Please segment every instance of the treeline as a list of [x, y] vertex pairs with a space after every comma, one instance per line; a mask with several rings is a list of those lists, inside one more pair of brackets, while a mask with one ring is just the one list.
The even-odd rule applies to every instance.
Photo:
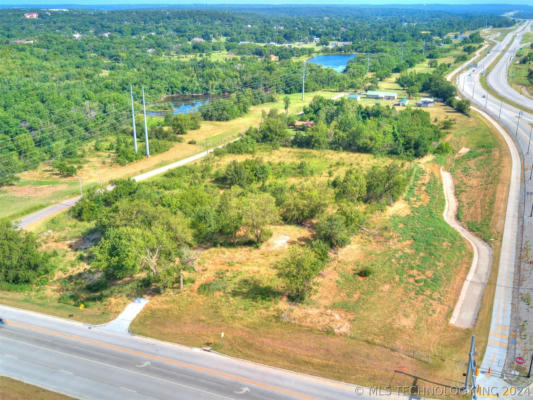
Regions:
[[445, 79], [445, 77], [438, 71], [431, 73], [421, 73], [411, 72], [400, 75], [396, 80], [397, 83], [405, 89], [409, 96], [412, 96], [420, 92], [425, 92], [444, 102], [454, 108], [458, 111], [468, 115], [471, 103], [467, 100], [460, 100], [456, 99], [456, 89], [454, 85]]
[[[76, 10], [39, 12], [38, 20], [24, 19], [23, 10], [0, 10], [0, 72], [2, 76], [0, 103], [0, 185], [10, 183], [17, 172], [37, 166], [41, 161], [53, 158], [65, 173], [73, 173], [66, 166], [73, 166], [83, 155], [79, 150], [83, 142], [118, 132], [129, 123], [128, 85], [133, 84], [136, 89], [135, 98], [139, 99], [138, 87], [145, 85], [149, 104], [168, 94], [236, 94], [247, 89], [253, 90], [254, 98], [237, 104], [221, 101], [204, 107], [202, 113], [205, 119], [225, 120], [242, 114], [247, 104], [256, 104], [258, 96], [293, 93], [301, 90], [302, 61], [292, 58], [310, 55], [310, 48], [267, 45], [262, 44], [319, 40], [323, 43], [338, 41], [353, 43], [331, 50], [370, 53], [371, 86], [394, 72], [401, 72], [421, 61], [426, 56], [435, 57], [446, 48], [439, 45], [449, 42], [448, 33], [478, 28], [487, 21], [476, 16], [410, 12], [408, 17], [398, 10], [380, 11], [355, 8], [343, 16], [333, 11], [329, 19], [299, 10], [295, 16], [256, 13], [224, 12], [217, 10], [129, 10], [106, 12]], [[306, 82], [306, 90], [329, 89], [337, 90], [358, 89], [367, 86], [365, 57], [355, 57], [344, 75], [308, 63]], [[216, 51], [227, 51], [238, 55], [223, 61], [213, 61], [208, 56]], [[495, 26], [509, 25], [511, 20], [501, 17], [488, 17], [488, 24]], [[168, 144], [154, 142], [154, 149], [164, 149]], [[206, 55], [190, 59], [179, 58], [189, 54]], [[270, 61], [270, 54], [278, 56], [280, 61]], [[125, 148], [121, 142], [115, 148]]]
[[304, 114], [302, 118], [315, 122], [315, 126], [297, 133], [292, 140], [292, 144], [297, 147], [323, 149], [328, 148], [348, 151], [395, 155], [406, 158], [421, 157], [436, 149], [436, 145], [443, 135], [438, 127], [431, 122], [429, 113], [419, 109], [406, 109], [399, 112], [390, 107], [378, 105], [365, 108], [353, 100], [343, 99], [336, 101], [324, 99], [323, 97], [315, 97], [309, 106], [304, 108]]
[[227, 98], [215, 100], [204, 104], [200, 107], [200, 112], [203, 119], [211, 121], [225, 121], [233, 119], [243, 115], [247, 113], [250, 106], [276, 101], [277, 98], [274, 91], [269, 93], [259, 89], [253, 90], [249, 88], [231, 95]]
[[396, 8], [343, 7], [342, 9], [313, 7], [291, 7], [282, 12], [271, 9], [233, 7], [231, 11], [174, 9], [156, 10], [140, 10], [88, 11], [79, 10], [40, 12], [39, 20], [23, 21], [23, 14], [26, 10], [3, 10], [0, 14], [0, 25], [5, 37], [12, 38], [21, 34], [38, 35], [43, 29], [58, 30], [69, 36], [76, 33], [110, 38], [128, 36], [142, 37], [145, 44], [155, 48], [170, 48], [179, 45], [190, 52], [195, 45], [202, 51], [203, 42], [189, 43], [194, 38], [200, 38], [223, 47], [225, 43], [217, 43], [216, 39], [225, 38], [230, 42], [251, 41], [261, 43], [280, 43], [299, 41], [312, 41], [315, 36], [329, 40], [351, 41], [370, 40], [390, 40], [398, 42], [419, 38], [428, 30], [435, 36], [443, 37], [450, 32], [460, 32], [477, 29], [488, 24], [495, 27], [509, 26], [512, 19], [494, 15], [485, 16]]

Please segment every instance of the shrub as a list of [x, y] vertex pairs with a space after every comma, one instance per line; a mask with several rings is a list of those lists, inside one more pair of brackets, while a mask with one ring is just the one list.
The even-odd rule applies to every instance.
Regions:
[[275, 266], [279, 277], [283, 282], [289, 298], [296, 301], [301, 301], [309, 294], [313, 287], [314, 279], [324, 266], [324, 262], [319, 259], [314, 251], [308, 247], [300, 247], [296, 246], [290, 248], [288, 256]]
[[368, 172], [366, 176], [367, 186], [367, 193], [365, 197], [365, 202], [376, 203], [386, 201], [389, 203], [396, 201], [403, 193], [407, 185], [408, 181], [406, 173], [400, 166], [394, 163], [392, 163], [385, 166], [373, 166]]
[[315, 226], [316, 234], [316, 238], [328, 244], [333, 248], [346, 246], [350, 241], [350, 233], [347, 228], [344, 216], [337, 214], [332, 214], [320, 219]]
[[282, 206], [282, 217], [286, 222], [300, 224], [313, 218], [323, 211], [327, 205], [328, 198], [328, 194], [325, 188], [309, 183], [296, 187], [292, 187], [290, 191], [293, 194], [285, 196]]
[[360, 201], [365, 197], [366, 193], [366, 179], [363, 173], [350, 169], [346, 173], [342, 181], [334, 181], [334, 184], [336, 191], [335, 195], [337, 200], [342, 199], [347, 200], [352, 202], [356, 202]]
[[77, 171], [77, 167], [68, 164], [64, 161], [63, 161], [58, 160], [53, 163], [53, 167], [57, 170], [58, 174], [63, 177], [70, 177], [76, 175]]

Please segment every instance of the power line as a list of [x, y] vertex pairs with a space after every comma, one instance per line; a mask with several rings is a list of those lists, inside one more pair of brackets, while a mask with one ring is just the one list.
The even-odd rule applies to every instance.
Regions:
[[[10, 154], [4, 154], [0, 163], [0, 167], [8, 172], [16, 173], [20, 172], [25, 169], [21, 170], [17, 168], [5, 168], [11, 161], [11, 156], [15, 155], [19, 161], [31, 161], [33, 156], [36, 158], [40, 153], [40, 148], [35, 147], [27, 153], [26, 153], [22, 159], [21, 159], [17, 151]], [[74, 149], [70, 151], [64, 151], [61, 155], [71, 154], [78, 149]], [[125, 123], [129, 118], [129, 116], [125, 117], [118, 122]], [[103, 132], [94, 134], [90, 139], [94, 139], [96, 137], [100, 136]], [[111, 120], [109, 124], [116, 122]], [[35, 159], [33, 161], [37, 161], [39, 160]]]
[[[78, 138], [84, 135], [89, 134], [93, 131], [101, 129], [103, 127], [107, 127], [113, 123], [122, 122], [123, 115], [127, 114], [127, 112], [122, 112], [115, 115], [120, 117], [120, 119], [106, 120], [102, 121], [102, 124], [98, 126], [92, 127], [91, 130], [78, 133], [73, 135], [72, 132], [68, 131], [64, 129], [55, 129], [54, 132], [60, 132], [62, 133], [53, 137], [49, 137], [49, 139], [54, 139], [53, 142], [57, 143], [62, 140]], [[44, 137], [40, 142], [34, 142], [34, 149], [40, 149], [43, 147], [38, 145], [43, 144]], [[12, 153], [19, 153], [15, 150], [11, 150]], [[0, 156], [0, 161], [5, 157]], [[61, 132], [62, 130], [66, 131]]]

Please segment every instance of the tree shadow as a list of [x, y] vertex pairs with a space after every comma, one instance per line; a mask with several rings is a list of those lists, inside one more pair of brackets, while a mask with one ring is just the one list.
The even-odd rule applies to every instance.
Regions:
[[97, 245], [102, 237], [102, 233], [96, 228], [91, 228], [83, 233], [81, 237], [73, 241], [69, 245], [69, 247], [74, 250], [79, 251], [87, 250], [96, 245]]
[[237, 284], [232, 290], [231, 295], [236, 297], [240, 297], [258, 302], [264, 302], [271, 301], [281, 296], [281, 293], [276, 289], [269, 285], [265, 285], [257, 279], [253, 278], [245, 278], [240, 280]]
[[461, 382], [454, 380], [449, 380], [451, 384], [448, 384], [427, 379], [399, 370], [394, 370], [394, 374], [404, 375], [413, 378], [412, 390], [410, 394], [413, 397], [418, 390], [414, 390], [419, 388], [419, 381], [431, 384], [442, 388], [458, 390], [462, 388]]

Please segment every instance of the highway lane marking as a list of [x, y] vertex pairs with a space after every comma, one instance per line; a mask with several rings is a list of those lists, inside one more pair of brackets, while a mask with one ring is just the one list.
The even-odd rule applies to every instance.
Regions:
[[63, 369], [59, 369], [59, 373], [60, 372], [67, 375], [75, 375], [71, 372]]
[[[112, 368], [128, 372], [134, 374], [168, 383], [195, 391], [211, 395], [228, 400], [234, 400], [234, 399], [226, 396], [180, 383], [167, 379], [147, 374], [110, 364], [72, 354], [66, 353], [46, 347], [40, 346], [15, 339], [11, 338], [6, 339], [29, 346], [64, 355], [68, 357], [75, 358], [86, 361], [90, 363], [99, 364], [109, 368]], [[32, 361], [27, 361], [25, 362], [49, 368], [48, 366], [43, 364]], [[93, 381], [98, 381], [109, 386], [110, 384], [101, 380], [91, 379]]]
[[48, 334], [66, 338], [72, 340], [86, 343], [105, 348], [111, 349], [117, 351], [155, 360], [211, 375], [220, 377], [239, 382], [259, 387], [268, 390], [305, 400], [319, 400], [315, 398], [278, 387], [262, 383], [249, 379], [202, 367], [142, 352], [114, 345], [63, 333], [18, 322], [12, 321], [8, 321], [9, 324], [23, 328]]
[[137, 368], [143, 368], [151, 365], [152, 364], [148, 361], [145, 362], [141, 364], [136, 365]]
[[508, 335], [499, 333], [491, 332], [490, 331], [489, 336], [495, 337], [493, 338], [498, 338], [507, 340], [508, 339]]

